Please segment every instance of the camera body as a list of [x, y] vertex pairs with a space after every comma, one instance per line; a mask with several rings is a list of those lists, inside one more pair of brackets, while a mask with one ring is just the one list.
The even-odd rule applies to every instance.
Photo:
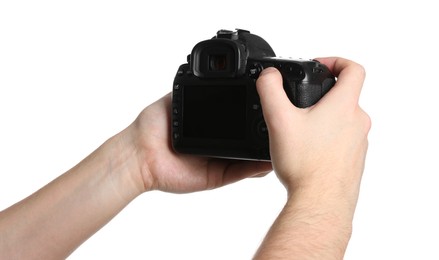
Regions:
[[291, 102], [297, 107], [302, 108], [312, 106], [334, 85], [336, 80], [325, 65], [313, 60], [297, 60], [277, 58], [271, 47], [264, 39], [247, 31], [239, 29], [235, 31], [221, 30], [211, 39], [197, 43], [188, 57], [188, 63], [182, 64], [178, 70], [173, 83], [171, 131], [172, 146], [176, 152], [223, 158], [270, 161], [268, 132], [263, 116], [258, 94], [256, 88], [256, 80], [263, 69], [269, 67], [275, 67], [281, 72], [284, 89]]

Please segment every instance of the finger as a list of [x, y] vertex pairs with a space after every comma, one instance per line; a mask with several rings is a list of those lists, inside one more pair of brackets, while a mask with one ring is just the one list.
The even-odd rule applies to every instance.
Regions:
[[267, 174], [272, 171], [272, 164], [269, 162], [244, 161], [243, 161], [230, 162], [225, 169], [223, 176], [222, 186], [233, 183], [246, 178], [257, 176], [263, 176]]
[[317, 58], [318, 61], [326, 65], [333, 74], [338, 78], [337, 82], [328, 94], [328, 98], [335, 95], [332, 99], [338, 102], [343, 100], [355, 103], [357, 103], [362, 89], [365, 77], [365, 69], [361, 65], [350, 60], [336, 57], [330, 57], [328, 58]]
[[253, 178], [259, 178], [264, 177], [270, 173], [271, 172], [273, 171], [272, 170], [259, 174], [252, 176], [250, 177]]
[[256, 83], [257, 90], [259, 95], [265, 120], [269, 128], [279, 129], [282, 125], [284, 121], [285, 111], [293, 109], [297, 109], [291, 102], [285, 92], [283, 88], [282, 77], [279, 71], [276, 68], [270, 67], [263, 70], [260, 75]]

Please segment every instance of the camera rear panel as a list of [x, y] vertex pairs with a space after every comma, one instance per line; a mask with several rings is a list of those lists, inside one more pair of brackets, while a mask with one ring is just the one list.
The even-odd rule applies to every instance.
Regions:
[[194, 76], [189, 69], [188, 64], [183, 64], [179, 69], [174, 82], [172, 106], [172, 138], [174, 149], [179, 152], [218, 157], [260, 160], [270, 160], [268, 149], [268, 135], [255, 86], [255, 78], [243, 77], [239, 79], [228, 79], [206, 80]]

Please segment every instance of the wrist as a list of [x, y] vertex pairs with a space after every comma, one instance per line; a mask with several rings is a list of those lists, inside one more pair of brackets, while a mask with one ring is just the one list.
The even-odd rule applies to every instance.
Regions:
[[286, 183], [287, 190], [289, 199], [305, 198], [303, 200], [304, 203], [314, 202], [317, 205], [326, 206], [331, 209], [334, 206], [339, 209], [352, 214], [355, 210], [359, 194], [361, 178], [361, 174], [356, 174], [351, 170], [345, 170], [341, 171], [324, 172], [322, 171], [316, 172], [310, 172], [305, 176]]
[[286, 208], [292, 210], [297, 218], [306, 220], [310, 227], [323, 227], [329, 235], [332, 231], [339, 234], [340, 240], [347, 243], [350, 237], [352, 230], [352, 225], [358, 194], [353, 196], [350, 190], [349, 191], [340, 186], [334, 185], [317, 185], [315, 186], [307, 186], [296, 188], [288, 193], [288, 198]]
[[133, 133], [133, 128], [130, 126], [109, 139], [103, 146], [104, 150], [108, 151], [109, 161], [111, 165], [111, 174], [119, 180], [120, 180], [123, 188], [130, 192], [133, 196], [137, 196], [146, 191], [142, 175], [142, 169], [143, 165], [141, 163], [139, 154], [142, 152], [136, 144], [135, 136]]
[[292, 194], [289, 198], [284, 209], [289, 217], [289, 222], [291, 226], [283, 226], [284, 230], [294, 230], [294, 237], [301, 238], [296, 242], [299, 247], [306, 248], [318, 255], [323, 259], [342, 259], [352, 234], [353, 211], [343, 198], [337, 195], [314, 192], [311, 194], [306, 191], [299, 191]]
[[306, 187], [301, 186], [289, 192], [287, 202], [279, 216], [271, 228], [256, 255], [255, 259], [270, 259], [285, 258], [286, 254], [298, 259], [343, 259], [344, 254], [351, 236], [352, 230], [352, 215], [342, 201], [337, 201], [338, 195], [328, 193]]

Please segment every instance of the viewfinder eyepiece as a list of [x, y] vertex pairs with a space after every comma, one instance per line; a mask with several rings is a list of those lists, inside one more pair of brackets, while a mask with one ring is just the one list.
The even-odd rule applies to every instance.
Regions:
[[190, 56], [190, 64], [195, 76], [202, 78], [236, 78], [244, 75], [246, 67], [247, 56], [244, 47], [236, 42], [229, 39], [211, 39], [198, 43], [193, 49]]

